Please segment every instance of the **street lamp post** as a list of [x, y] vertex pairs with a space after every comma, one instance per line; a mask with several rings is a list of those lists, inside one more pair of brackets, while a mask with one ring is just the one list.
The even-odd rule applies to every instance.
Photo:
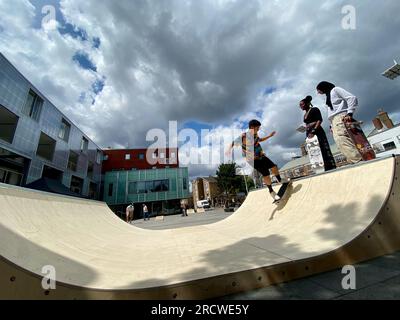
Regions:
[[247, 178], [246, 175], [243, 175], [245, 183], [246, 191], [246, 195], [250, 194], [249, 193], [247, 182]]
[[246, 190], [247, 196], [249, 192], [247, 182], [246, 175], [242, 167], [238, 167], [237, 170], [237, 174], [238, 172], [240, 176], [241, 174], [244, 178], [244, 179]]

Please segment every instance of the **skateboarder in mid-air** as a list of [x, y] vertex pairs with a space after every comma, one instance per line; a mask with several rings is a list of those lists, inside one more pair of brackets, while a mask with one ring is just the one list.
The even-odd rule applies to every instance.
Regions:
[[257, 120], [252, 120], [249, 124], [249, 130], [236, 139], [229, 147], [227, 154], [231, 154], [232, 150], [235, 146], [242, 146], [243, 156], [245, 156], [248, 163], [256, 170], [262, 174], [264, 182], [268, 188], [271, 196], [275, 201], [279, 201], [281, 199], [272, 188], [271, 172], [280, 183], [282, 180], [279, 170], [276, 164], [267, 157], [263, 151], [260, 143], [261, 143], [275, 136], [276, 132], [273, 132], [268, 136], [264, 138], [259, 138], [258, 133], [262, 124]]

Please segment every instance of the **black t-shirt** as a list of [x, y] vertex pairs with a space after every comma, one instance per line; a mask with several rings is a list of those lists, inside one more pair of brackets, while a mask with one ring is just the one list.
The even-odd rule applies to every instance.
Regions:
[[319, 121], [323, 121], [321, 112], [320, 111], [318, 108], [312, 107], [308, 115], [304, 120], [305, 123], [308, 124]]
[[[321, 112], [320, 111], [318, 108], [313, 107], [308, 114], [307, 117], [304, 118], [304, 122], [308, 125], [309, 124], [314, 123], [318, 121], [323, 121]], [[312, 128], [307, 128], [307, 136], [313, 130], [314, 126], [310, 127]], [[321, 130], [323, 130], [322, 129], [321, 125], [317, 130], [317, 132]]]

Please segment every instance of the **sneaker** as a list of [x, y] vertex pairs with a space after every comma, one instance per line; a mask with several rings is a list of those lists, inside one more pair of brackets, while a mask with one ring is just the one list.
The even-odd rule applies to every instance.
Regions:
[[278, 201], [282, 199], [275, 193], [277, 192], [270, 192], [270, 194], [272, 198], [274, 201]]

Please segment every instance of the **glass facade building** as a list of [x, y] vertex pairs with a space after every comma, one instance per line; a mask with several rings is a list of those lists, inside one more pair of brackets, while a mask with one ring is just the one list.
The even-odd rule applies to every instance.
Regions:
[[140, 217], [141, 204], [146, 203], [151, 213], [156, 214], [171, 214], [179, 212], [180, 208], [180, 200], [189, 198], [188, 172], [188, 168], [167, 168], [165, 169], [139, 170], [121, 171], [113, 171], [105, 173], [104, 179], [104, 201], [116, 211], [124, 212], [126, 205], [133, 203], [135, 204], [135, 217]]
[[44, 177], [58, 180], [74, 192], [81, 195], [96, 199], [100, 197], [101, 177], [102, 150], [80, 130], [47, 99], [0, 53], [0, 182], [23, 186]]

